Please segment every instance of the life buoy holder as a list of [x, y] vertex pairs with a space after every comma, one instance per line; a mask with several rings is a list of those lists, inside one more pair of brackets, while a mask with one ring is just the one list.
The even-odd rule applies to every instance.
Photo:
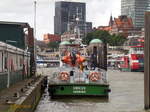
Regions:
[[59, 76], [59, 79], [63, 81], [65, 81], [69, 80], [69, 76], [68, 72], [61, 72]]
[[94, 82], [98, 81], [99, 79], [100, 81], [100, 73], [96, 72], [92, 72], [89, 76], [89, 80], [93, 81]]

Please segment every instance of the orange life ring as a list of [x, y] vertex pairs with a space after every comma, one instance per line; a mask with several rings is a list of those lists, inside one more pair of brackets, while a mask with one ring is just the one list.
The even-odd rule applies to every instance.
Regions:
[[69, 74], [66, 72], [61, 72], [59, 78], [61, 79], [59, 80], [65, 81], [69, 80]]
[[100, 73], [96, 72], [93, 72], [89, 75], [89, 79], [94, 82], [99, 80], [100, 78]]

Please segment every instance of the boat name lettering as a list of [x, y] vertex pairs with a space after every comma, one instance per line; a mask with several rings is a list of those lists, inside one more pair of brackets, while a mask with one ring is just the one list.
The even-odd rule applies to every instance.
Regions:
[[86, 90], [86, 87], [80, 87], [82, 86], [78, 87], [73, 87], [73, 90]]
[[80, 86], [76, 87], [73, 87], [73, 93], [86, 93], [86, 87], [80, 87], [82, 86], [78, 87]]

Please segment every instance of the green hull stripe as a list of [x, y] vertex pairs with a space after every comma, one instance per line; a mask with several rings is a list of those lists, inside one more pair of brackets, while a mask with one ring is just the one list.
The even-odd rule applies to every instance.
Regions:
[[99, 96], [104, 95], [108, 95], [109, 85], [49, 85], [50, 90], [54, 91], [53, 92], [54, 97], [56, 95], [96, 95], [98, 96], [101, 95]]

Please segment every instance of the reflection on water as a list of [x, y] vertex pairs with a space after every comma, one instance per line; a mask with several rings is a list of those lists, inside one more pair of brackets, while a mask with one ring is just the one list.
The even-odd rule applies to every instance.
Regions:
[[[61, 98], [51, 99], [48, 93], [46, 88], [45, 95], [44, 93], [39, 104], [36, 110], [34, 111], [37, 112], [91, 112], [91, 108], [93, 111], [93, 107], [95, 107], [95, 104], [98, 103], [104, 103], [104, 104], [108, 103], [108, 99], [107, 98], [103, 98], [97, 97], [98, 98], [92, 97], [93, 98], [84, 97], [80, 98], [82, 97], [74, 98], [76, 97]], [[87, 108], [90, 110], [86, 110]], [[83, 110], [84, 108], [85, 110]], [[95, 112], [94, 110], [93, 112]]]
[[[90, 98], [92, 97], [84, 98], [67, 98], [55, 99], [51, 100], [46, 90], [46, 92], [43, 96], [35, 112], [145, 112], [143, 108], [144, 108], [144, 77], [143, 73], [135, 72], [137, 73], [129, 72], [109, 71], [108, 70], [109, 85], [110, 83], [111, 92], [109, 96], [109, 100], [98, 98]], [[45, 72], [47, 71], [48, 72], [50, 70], [44, 70]]]
[[108, 103], [109, 102], [108, 98], [98, 97], [90, 97], [92, 98], [86, 97], [72, 97], [64, 98], [66, 97], [62, 98], [59, 98], [51, 99], [51, 101], [55, 101], [65, 103], [88, 103], [86, 102], [93, 103], [101, 103], [99, 102], [104, 103]]

